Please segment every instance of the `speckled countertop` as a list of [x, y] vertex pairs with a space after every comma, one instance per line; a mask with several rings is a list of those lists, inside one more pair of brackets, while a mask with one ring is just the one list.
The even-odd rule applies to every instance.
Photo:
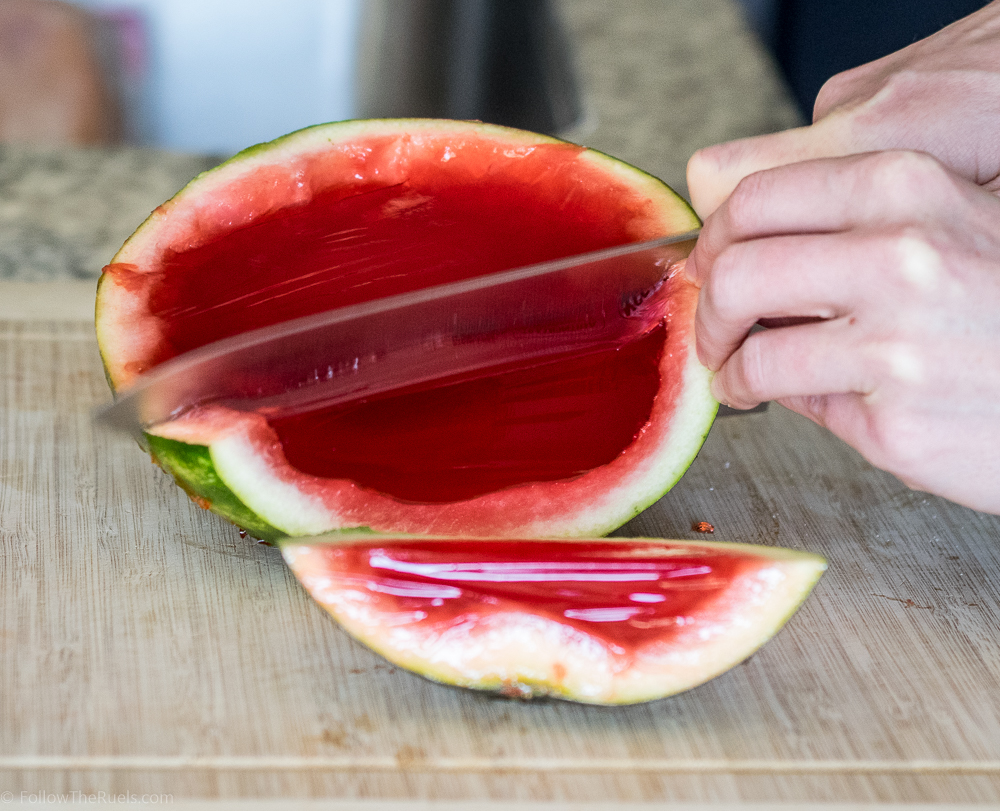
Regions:
[[723, 141], [785, 129], [803, 123], [770, 56], [751, 33], [733, 0], [618, 0], [614, 5], [600, 0], [563, 0], [561, 8], [577, 50], [577, 60], [591, 127], [585, 121], [579, 133], [568, 133], [570, 138], [614, 155], [655, 175], [686, 195], [685, 169], [689, 157], [699, 148]]
[[[732, 0], [620, 0], [611, 6], [602, 0], [561, 0], [562, 13], [574, 42], [586, 107], [586, 118], [568, 137], [621, 158], [661, 178], [685, 193], [684, 170], [688, 158], [699, 147], [728, 139], [786, 128], [798, 124], [798, 116], [769, 58], [749, 32]], [[115, 251], [156, 205], [169, 198], [194, 175], [217, 162], [212, 157], [173, 154], [138, 148], [40, 150], [25, 146], [0, 146], [0, 278], [28, 281], [96, 278]]]

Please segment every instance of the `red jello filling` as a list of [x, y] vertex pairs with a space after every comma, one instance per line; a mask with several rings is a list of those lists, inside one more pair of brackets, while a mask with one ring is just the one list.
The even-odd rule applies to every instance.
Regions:
[[363, 600], [369, 612], [412, 616], [417, 623], [453, 625], [465, 616], [478, 619], [498, 611], [525, 611], [566, 624], [612, 643], [625, 652], [653, 639], [664, 641], [711, 615], [706, 609], [720, 598], [741, 573], [761, 568], [767, 561], [720, 551], [701, 550], [664, 552], [664, 547], [642, 542], [594, 542], [560, 543], [533, 541], [416, 541], [377, 545], [361, 544], [324, 550], [324, 569], [311, 568], [311, 574], [331, 577], [337, 588], [366, 594]]
[[[484, 165], [480, 181], [466, 164], [459, 184], [439, 164], [413, 164], [406, 181], [386, 185], [371, 171], [351, 186], [320, 192], [307, 204], [281, 208], [192, 248], [167, 252], [151, 290], [150, 311], [163, 322], [167, 357], [247, 330], [349, 304], [634, 241], [632, 200], [625, 200], [618, 190], [594, 182], [595, 169], [582, 182], [573, 167], [580, 150], [557, 144], [539, 147], [528, 157]], [[409, 394], [356, 402], [295, 417], [270, 419], [290, 463], [304, 472], [328, 478], [345, 478], [407, 502], [438, 503], [465, 499], [523, 483], [567, 479], [614, 460], [647, 422], [659, 383], [664, 331], [660, 328], [629, 345], [540, 367]]]

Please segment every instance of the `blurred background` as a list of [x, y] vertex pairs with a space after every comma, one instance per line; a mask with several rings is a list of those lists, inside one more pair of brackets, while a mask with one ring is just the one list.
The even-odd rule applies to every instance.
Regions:
[[986, 5], [985, 0], [740, 0], [751, 26], [776, 59], [795, 99], [805, 117], [810, 118], [814, 101], [823, 83], [834, 74], [879, 58], [921, 39]]
[[225, 154], [311, 124], [354, 117], [393, 116], [434, 116], [481, 119], [548, 132], [564, 131], [581, 117], [579, 101], [565, 35], [547, 0], [151, 0], [0, 0], [0, 140], [56, 143], [132, 143], [190, 152]]
[[[556, 134], [586, 127], [586, 111], [574, 73], [572, 48], [550, 0], [74, 0], [0, 0], [0, 142], [43, 144], [131, 144], [220, 156], [313, 123], [356, 117], [389, 116], [437, 116], [479, 119]], [[829, 75], [901, 48], [985, 4], [980, 0], [739, 0], [748, 23], [776, 61], [804, 117], [808, 119], [817, 90]], [[607, 3], [609, 16], [630, 13], [630, 0]]]

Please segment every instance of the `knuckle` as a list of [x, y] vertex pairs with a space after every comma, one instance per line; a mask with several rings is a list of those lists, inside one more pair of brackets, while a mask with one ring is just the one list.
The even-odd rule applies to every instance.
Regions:
[[895, 259], [907, 270], [917, 270], [921, 264], [929, 269], [939, 267], [942, 263], [942, 255], [931, 236], [925, 229], [911, 225], [907, 225], [900, 228], [892, 237], [891, 243]]
[[884, 71], [868, 63], [841, 75], [843, 92], [854, 96], [851, 111], [852, 128], [859, 143], [864, 143], [873, 150], [891, 148], [900, 142], [899, 134], [893, 132], [892, 125], [914, 105], [926, 106], [928, 76], [912, 70], [898, 70], [886, 75]]
[[871, 159], [874, 164], [872, 177], [879, 185], [887, 187], [895, 187], [907, 182], [914, 178], [922, 177], [928, 170], [927, 159], [924, 154], [905, 150], [892, 150], [879, 153]]
[[894, 71], [883, 77], [879, 87], [871, 96], [869, 108], [872, 112], [889, 113], [904, 109], [912, 100], [922, 101], [922, 97], [926, 94], [928, 78], [926, 74], [910, 69], [894, 70]]
[[910, 223], [904, 223], [897, 225], [885, 227], [872, 236], [884, 254], [883, 261], [897, 260], [905, 256], [908, 246], [918, 244], [931, 248], [930, 237], [923, 226]]
[[868, 421], [869, 459], [875, 465], [901, 477], [908, 477], [921, 468], [922, 449], [927, 432], [927, 426], [898, 408], [881, 407], [871, 410]]
[[928, 375], [925, 355], [921, 352], [918, 344], [907, 340], [902, 340], [902, 335], [896, 335], [893, 340], [887, 340], [873, 344], [869, 349], [869, 361], [875, 368], [875, 372], [882, 381], [892, 381], [894, 385], [906, 387], [918, 387], [926, 384]]
[[879, 153], [870, 158], [870, 165], [865, 168], [875, 199], [879, 196], [888, 195], [898, 208], [908, 211], [922, 205], [927, 199], [938, 199], [944, 195], [949, 195], [954, 188], [953, 179], [946, 169], [934, 158], [923, 152], [896, 150]]
[[739, 237], [755, 233], [759, 228], [762, 212], [761, 202], [766, 173], [762, 172], [756, 172], [745, 177], [739, 182], [728, 200], [726, 211], [729, 226], [733, 233]]
[[926, 300], [926, 296], [942, 289], [947, 282], [948, 275], [945, 258], [937, 237], [922, 226], [904, 225], [889, 230], [875, 237], [875, 255], [882, 257], [878, 263], [886, 270], [878, 278], [876, 285], [895, 298], [903, 297], [914, 300]]
[[857, 83], [856, 68], [836, 74], [826, 80], [821, 87], [814, 103], [813, 120], [818, 120], [833, 110], [848, 102], [850, 98], [850, 92]]

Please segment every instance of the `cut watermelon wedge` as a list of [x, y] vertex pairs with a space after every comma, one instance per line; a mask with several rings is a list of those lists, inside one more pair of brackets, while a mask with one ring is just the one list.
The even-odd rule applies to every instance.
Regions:
[[[227, 336], [323, 310], [566, 256], [691, 230], [699, 222], [686, 203], [660, 181], [606, 155], [540, 135], [477, 123], [417, 120], [347, 122], [314, 127], [248, 150], [195, 180], [151, 215], [105, 268], [97, 295], [97, 335], [109, 382], [117, 390], [167, 358]], [[655, 501], [681, 477], [700, 447], [718, 408], [709, 391], [710, 373], [696, 361], [693, 328], [697, 290], [675, 271], [644, 315], [651, 326], [641, 339], [611, 350], [425, 390], [386, 395], [295, 416], [248, 414], [209, 404], [150, 431], [147, 448], [194, 500], [266, 540], [366, 526], [381, 532], [518, 537], [575, 537], [607, 534]]]
[[626, 704], [662, 698], [694, 687], [738, 664], [771, 638], [797, 609], [827, 566], [820, 556], [784, 549], [736, 544], [637, 539], [601, 539], [570, 541], [533, 541], [337, 534], [329, 537], [282, 541], [281, 553], [303, 586], [350, 634], [396, 664], [436, 681], [523, 698], [547, 696], [594, 704]]

